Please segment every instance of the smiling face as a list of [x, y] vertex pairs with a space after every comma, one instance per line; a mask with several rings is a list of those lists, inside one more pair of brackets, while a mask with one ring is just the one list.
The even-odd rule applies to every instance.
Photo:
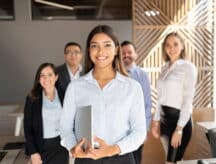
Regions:
[[171, 37], [168, 37], [165, 43], [165, 51], [169, 58], [171, 62], [172, 63], [176, 61], [176, 60], [180, 58], [181, 53], [184, 47], [183, 46], [180, 39], [178, 37], [174, 36], [169, 36]]
[[133, 46], [134, 45], [128, 44], [123, 46], [122, 47], [122, 55], [123, 61], [126, 67], [130, 67], [135, 61], [137, 57], [137, 55]]
[[90, 42], [89, 51], [91, 61], [94, 63], [94, 67], [97, 69], [98, 68], [112, 68], [114, 58], [117, 53], [117, 49], [113, 41], [109, 36], [104, 33], [99, 33], [95, 35], [94, 35]]
[[57, 81], [58, 77], [59, 76], [55, 74], [53, 69], [49, 66], [48, 66], [44, 68], [43, 68], [40, 73], [40, 75], [39, 82], [43, 89], [47, 91], [50, 90], [54, 89], [56, 81]]

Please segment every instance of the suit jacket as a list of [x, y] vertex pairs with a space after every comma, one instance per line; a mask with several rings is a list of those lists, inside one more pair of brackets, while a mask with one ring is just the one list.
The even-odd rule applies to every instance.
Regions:
[[57, 67], [57, 72], [59, 76], [57, 83], [57, 87], [61, 92], [63, 94], [63, 98], [64, 98], [65, 92], [69, 83], [70, 83], [70, 77], [66, 64], [62, 64], [64, 65], [59, 65], [61, 66]]
[[[26, 148], [25, 151], [27, 155], [30, 155], [36, 153], [42, 154], [43, 142], [43, 130], [42, 111], [42, 103], [43, 101], [42, 96], [42, 92], [41, 92], [39, 97], [35, 99], [33, 99], [28, 96], [27, 96], [25, 105], [24, 110], [24, 129], [26, 142], [25, 147]], [[59, 98], [62, 105], [63, 99], [62, 93], [58, 91]]]

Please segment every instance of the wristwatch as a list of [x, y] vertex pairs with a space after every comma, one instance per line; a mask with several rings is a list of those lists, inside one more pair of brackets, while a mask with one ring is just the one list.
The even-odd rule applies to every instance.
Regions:
[[183, 133], [183, 131], [181, 130], [177, 130], [176, 128], [175, 132], [180, 135], [184, 134]]

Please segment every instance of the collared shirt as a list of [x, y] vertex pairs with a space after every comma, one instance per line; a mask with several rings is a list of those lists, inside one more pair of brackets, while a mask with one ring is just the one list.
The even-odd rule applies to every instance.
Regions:
[[60, 135], [60, 121], [62, 110], [61, 104], [58, 95], [57, 90], [55, 90], [55, 97], [53, 101], [51, 101], [46, 97], [44, 91], [43, 94], [42, 113], [43, 123], [43, 138], [52, 138]]
[[134, 63], [129, 69], [128, 67], [128, 71], [130, 75], [130, 77], [134, 79], [139, 82], [142, 88], [142, 89], [144, 96], [145, 111], [146, 117], [147, 129], [149, 129], [151, 122], [152, 118], [152, 114], [151, 110], [152, 106], [151, 94], [151, 90], [148, 76], [140, 67], [135, 65]]
[[177, 125], [181, 127], [184, 127], [188, 121], [192, 112], [193, 104], [192, 106], [195, 90], [195, 86], [197, 78], [197, 70], [195, 66], [190, 62], [185, 60], [180, 59], [173, 63], [171, 67], [169, 67], [169, 62], [165, 64], [162, 68], [161, 74], [158, 80], [157, 86], [158, 90], [158, 101], [157, 108], [156, 112], [154, 116], [154, 120], [160, 120], [161, 109], [161, 105], [165, 105], [168, 106], [173, 107], [180, 110], [180, 116]]
[[75, 74], [72, 73], [68, 65], [66, 64], [68, 72], [69, 72], [70, 79], [71, 81], [79, 78], [80, 76], [81, 71], [82, 73], [82, 67], [80, 64], [77, 71]]
[[93, 112], [93, 118], [94, 122], [93, 127], [93, 134], [98, 137], [106, 141], [107, 144], [112, 145], [117, 144], [120, 148], [122, 154], [134, 151], [143, 143], [146, 137], [146, 125], [144, 103], [143, 99], [143, 95], [141, 87], [136, 81], [130, 78], [124, 76], [117, 72], [115, 78], [108, 83], [103, 89], [100, 88], [97, 82], [94, 78], [91, 70], [88, 74], [69, 84], [65, 97], [64, 102], [63, 112], [61, 120], [61, 136], [67, 149], [69, 150], [76, 145], [81, 138], [76, 138], [76, 133], [77, 129], [74, 129], [74, 125], [75, 113], [80, 107], [85, 106], [91, 105]]

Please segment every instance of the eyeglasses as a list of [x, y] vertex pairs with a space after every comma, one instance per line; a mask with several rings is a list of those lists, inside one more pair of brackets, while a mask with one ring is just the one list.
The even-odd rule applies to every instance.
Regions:
[[70, 56], [75, 55], [76, 56], [82, 53], [79, 51], [66, 51], [65, 54], [69, 56], [70, 54]]

